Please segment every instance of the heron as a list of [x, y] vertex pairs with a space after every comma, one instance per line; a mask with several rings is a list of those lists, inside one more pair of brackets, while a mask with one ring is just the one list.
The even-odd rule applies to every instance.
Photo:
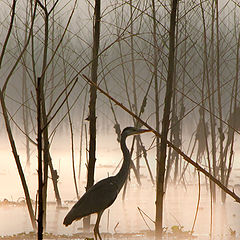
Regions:
[[120, 144], [123, 155], [123, 162], [121, 167], [119, 171], [115, 176], [111, 176], [102, 180], [101, 180], [91, 187], [83, 195], [67, 214], [63, 222], [64, 225], [66, 226], [70, 225], [73, 221], [78, 220], [93, 213], [97, 213], [97, 219], [94, 228], [94, 236], [96, 240], [97, 240], [98, 236], [100, 240], [102, 240], [99, 230], [99, 225], [101, 217], [105, 209], [111, 206], [116, 199], [118, 194], [123, 186], [128, 176], [130, 165], [131, 160], [131, 156], [129, 151], [126, 145], [126, 139], [128, 136], [150, 132], [151, 130], [132, 127], [126, 127], [121, 134]]

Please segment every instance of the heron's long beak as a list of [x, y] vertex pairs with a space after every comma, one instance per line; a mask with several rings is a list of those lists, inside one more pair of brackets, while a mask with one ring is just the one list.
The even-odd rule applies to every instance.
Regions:
[[138, 130], [137, 134], [141, 134], [147, 132], [152, 132], [152, 130], [148, 129], [138, 129]]

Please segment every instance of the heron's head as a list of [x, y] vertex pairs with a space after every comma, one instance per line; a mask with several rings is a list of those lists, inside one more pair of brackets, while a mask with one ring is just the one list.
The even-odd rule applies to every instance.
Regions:
[[147, 132], [151, 132], [152, 131], [148, 129], [144, 129], [132, 127], [127, 127], [122, 131], [122, 135], [125, 135], [126, 137], [129, 136], [143, 133]]

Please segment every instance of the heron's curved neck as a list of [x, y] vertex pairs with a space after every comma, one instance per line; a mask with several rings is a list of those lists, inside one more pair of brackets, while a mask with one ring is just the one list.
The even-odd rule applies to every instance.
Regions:
[[120, 170], [117, 174], [116, 176], [117, 184], [119, 188], [119, 192], [127, 179], [129, 170], [131, 157], [128, 149], [126, 145], [126, 136], [123, 135], [121, 138], [121, 143], [120, 141], [121, 147], [121, 149], [123, 153], [123, 162]]

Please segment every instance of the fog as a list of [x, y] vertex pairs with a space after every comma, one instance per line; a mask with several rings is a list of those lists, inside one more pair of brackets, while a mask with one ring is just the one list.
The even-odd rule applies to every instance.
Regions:
[[[128, 137], [127, 146], [133, 151], [132, 158], [135, 168], [131, 168], [124, 199], [122, 190], [113, 205], [105, 211], [100, 224], [100, 232], [113, 234], [107, 237], [125, 238], [127, 233], [138, 239], [154, 239], [156, 211], [156, 190], [159, 185], [159, 172], [160, 157], [157, 136], [164, 127], [164, 117], [168, 103], [167, 96], [171, 96], [169, 114], [168, 140], [180, 151], [167, 147], [163, 176], [163, 229], [169, 238], [191, 235], [200, 239], [238, 238], [240, 233], [239, 224], [239, 174], [240, 136], [239, 111], [240, 7], [237, 1], [178, 1], [173, 45], [171, 50], [170, 18], [173, 11], [171, 1], [103, 1], [100, 10], [100, 25], [99, 48], [96, 53], [96, 14], [94, 1], [14, 1], [0, 1], [0, 101], [1, 105], [0, 126], [0, 237], [33, 231], [26, 203], [26, 197], [21, 180], [25, 177], [36, 220], [38, 211], [37, 199], [39, 170], [39, 153], [44, 152], [53, 168], [48, 171], [46, 232], [59, 236], [65, 233], [70, 237], [83, 232], [81, 220], [66, 228], [62, 224], [63, 218], [77, 200], [76, 188], [80, 196], [84, 194], [87, 183], [87, 167], [89, 163], [90, 135], [90, 126], [92, 119], [96, 119], [96, 164], [94, 182], [116, 174], [120, 167], [123, 159], [119, 141], [121, 130], [128, 126], [138, 126], [136, 115], [142, 119], [141, 127], [148, 126], [157, 131], [141, 135], [141, 139]], [[97, 92], [95, 115], [91, 120], [90, 113], [93, 88], [84, 75], [93, 80], [96, 73], [97, 85], [107, 93]], [[57, 183], [63, 206], [57, 206], [52, 181], [52, 172], [58, 175]], [[197, 170], [184, 159], [183, 153], [200, 166]], [[44, 151], [39, 151], [39, 132], [42, 139]], [[210, 174], [216, 184], [211, 183], [203, 170]], [[167, 86], [171, 79], [172, 90], [167, 93]], [[174, 57], [170, 65], [170, 52], [174, 49]], [[91, 220], [91, 224], [95, 224], [95, 215]], [[73, 170], [76, 176], [75, 187]]]
[[[142, 158], [141, 163], [141, 186], [139, 186], [133, 173], [131, 171], [131, 180], [128, 184], [125, 199], [122, 199], [122, 191], [113, 205], [104, 212], [100, 226], [101, 234], [112, 233], [117, 239], [123, 234], [128, 233], [131, 239], [155, 239], [151, 234], [146, 235], [147, 231], [154, 231], [155, 206], [155, 187], [152, 183], [144, 162]], [[15, 234], [32, 232], [32, 228], [28, 213], [25, 204], [18, 204], [24, 200], [24, 195], [20, 181], [14, 161], [10, 151], [6, 151], [9, 147], [7, 142], [2, 141], [0, 145], [5, 147], [1, 151], [1, 166], [0, 183], [1, 191], [0, 222], [1, 220], [0, 231], [2, 236], [10, 236]], [[77, 200], [73, 182], [71, 163], [71, 152], [64, 149], [68, 149], [67, 136], [62, 135], [56, 138], [58, 143], [52, 146], [52, 154], [53, 162], [59, 174], [59, 189], [63, 203], [63, 208], [58, 208], [55, 203], [54, 191], [51, 182], [49, 182], [47, 216], [47, 225], [46, 232], [61, 236], [64, 234], [71, 236], [78, 233], [84, 233], [82, 227], [82, 220], [75, 222], [70, 226], [66, 228], [62, 223], [65, 215], [73, 204]], [[213, 205], [211, 210], [211, 195], [204, 176], [201, 176], [200, 185], [200, 201], [198, 213], [193, 235], [199, 239], [209, 239], [210, 232], [212, 232], [212, 239], [231, 239], [231, 230], [239, 232], [240, 205], [228, 196], [226, 203], [222, 204], [221, 199], [221, 190], [217, 189], [218, 200]], [[192, 174], [193, 170], [192, 168], [186, 174], [184, 185], [181, 183], [177, 184], [169, 183], [164, 200], [164, 226], [166, 231], [171, 232], [171, 228], [175, 226], [183, 227], [182, 231], [191, 231], [197, 206], [199, 194], [199, 188], [197, 176]], [[110, 175], [115, 174], [118, 170], [117, 166], [121, 160], [122, 154], [120, 150], [114, 134], [107, 134], [102, 133], [98, 145], [97, 163], [95, 181], [97, 181]], [[35, 200], [37, 189], [37, 158], [36, 153], [32, 152], [30, 169], [25, 169], [27, 181], [32, 199]], [[81, 178], [79, 185], [79, 191], [81, 196], [85, 191], [86, 181], [86, 163], [84, 158], [82, 165]], [[238, 185], [239, 173], [239, 167], [234, 168], [230, 182], [230, 188], [235, 187], [235, 191], [238, 195], [240, 192]], [[155, 177], [156, 160], [153, 152], [149, 151], [148, 156], [148, 160]], [[142, 139], [146, 144], [151, 142], [153, 135], [150, 133]], [[91, 224], [95, 223], [96, 216], [91, 217]], [[3, 204], [5, 198], [12, 203]], [[141, 216], [139, 208], [146, 214]], [[19, 153], [24, 155], [24, 149]], [[26, 166], [26, 160], [21, 163]], [[85, 232], [85, 237], [89, 234]], [[128, 145], [132, 142], [128, 141]], [[122, 235], [125, 239], [126, 235]], [[169, 239], [171, 239], [170, 232]]]

